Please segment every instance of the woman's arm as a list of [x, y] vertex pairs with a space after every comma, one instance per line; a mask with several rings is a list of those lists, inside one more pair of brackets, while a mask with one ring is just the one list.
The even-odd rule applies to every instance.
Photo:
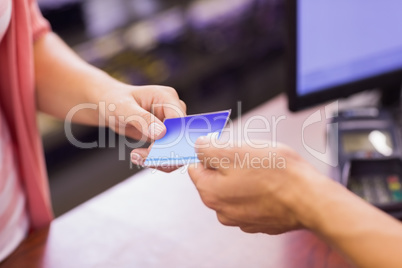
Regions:
[[[185, 105], [179, 98], [175, 90], [169, 87], [155, 86], [147, 86], [139, 87], [127, 85], [117, 81], [102, 71], [88, 64], [78, 57], [59, 37], [52, 33], [47, 33], [34, 43], [35, 73], [37, 92], [37, 103], [40, 110], [65, 120], [67, 114], [78, 105], [85, 103], [95, 104], [98, 109], [84, 109], [76, 113], [72, 120], [76, 122], [94, 125], [104, 124], [109, 126], [110, 117], [116, 118], [116, 124], [111, 123], [111, 127], [118, 132], [124, 130], [126, 135], [139, 139], [144, 134], [147, 138], [156, 139], [164, 135], [165, 128], [161, 121], [166, 117], [184, 116], [186, 109]], [[155, 117], [151, 112], [153, 105], [160, 105], [154, 110]], [[102, 103], [106, 109], [99, 109]]]
[[[198, 190], [203, 201], [206, 205], [216, 211], [219, 220], [222, 224], [232, 226], [239, 226], [243, 231], [252, 233], [259, 232], [271, 234], [278, 234], [297, 229], [304, 228], [310, 229], [336, 248], [346, 256], [355, 264], [361, 267], [402, 267], [402, 225], [396, 220], [365, 202], [342, 186], [321, 174], [291, 149], [282, 145], [275, 148], [263, 149], [257, 149], [246, 146], [235, 148], [217, 148], [206, 138], [202, 138], [197, 141], [198, 152], [201, 163], [189, 167], [189, 173]], [[281, 162], [279, 166], [267, 166], [268, 162], [262, 159], [274, 154], [276, 158], [276, 163]]]

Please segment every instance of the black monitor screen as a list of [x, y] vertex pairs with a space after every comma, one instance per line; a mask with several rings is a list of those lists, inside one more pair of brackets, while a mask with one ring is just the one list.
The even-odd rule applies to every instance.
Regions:
[[292, 50], [293, 78], [294, 82], [291, 87], [290, 97], [296, 98], [290, 101], [291, 110], [296, 110], [331, 98], [347, 96], [354, 92], [372, 87], [381, 86], [379, 79], [386, 75], [390, 78], [389, 74], [400, 75], [399, 71], [402, 70], [402, 0], [389, 0], [385, 1], [375, 0], [338, 0], [334, 1], [312, 0], [291, 1], [291, 29]]

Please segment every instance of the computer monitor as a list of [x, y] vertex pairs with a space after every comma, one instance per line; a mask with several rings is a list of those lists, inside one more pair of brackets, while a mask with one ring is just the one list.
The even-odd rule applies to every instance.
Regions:
[[334, 1], [316, 0], [289, 0], [287, 3], [289, 42], [288, 50], [289, 54], [289, 84], [288, 93], [290, 110], [295, 111], [333, 99], [345, 97], [363, 90], [377, 88], [393, 88], [398, 89], [402, 80], [402, 0], [389, 0], [385, 1], [377, 0], [338, 0]]

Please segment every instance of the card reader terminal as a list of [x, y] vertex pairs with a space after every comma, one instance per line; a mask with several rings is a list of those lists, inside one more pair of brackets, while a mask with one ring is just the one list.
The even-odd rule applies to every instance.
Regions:
[[395, 111], [370, 107], [368, 108], [361, 108], [344, 111], [339, 112], [339, 116], [332, 119], [331, 140], [336, 142], [331, 145], [337, 147], [339, 165], [335, 168], [339, 170], [334, 174], [339, 174], [337, 179], [350, 190], [370, 203], [398, 218], [402, 218], [402, 175], [401, 132], [395, 117]]

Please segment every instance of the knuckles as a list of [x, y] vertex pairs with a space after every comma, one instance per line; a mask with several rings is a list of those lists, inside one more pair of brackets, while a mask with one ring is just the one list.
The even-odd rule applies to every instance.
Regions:
[[181, 100], [180, 99], [180, 103], [184, 112], [188, 111], [187, 110], [187, 106], [185, 102]]
[[219, 213], [217, 213], [217, 218], [220, 223], [225, 226], [236, 226], [236, 223], [233, 221], [227, 218], [226, 217]]
[[170, 87], [164, 87], [164, 90], [169, 93], [173, 95], [178, 97], [178, 93], [177, 92], [174, 88]]
[[239, 227], [243, 232], [248, 233], [257, 233], [257, 230], [256, 232], [255, 228], [248, 226], [241, 226]]
[[177, 98], [178, 98], [178, 94], [176, 90], [174, 88], [166, 86], [155, 86], [154, 89], [159, 92], [161, 92], [174, 97]]
[[216, 211], [219, 211], [220, 205], [220, 204], [217, 198], [210, 194], [204, 193], [197, 187], [200, 192], [200, 195], [203, 202], [207, 207]]

